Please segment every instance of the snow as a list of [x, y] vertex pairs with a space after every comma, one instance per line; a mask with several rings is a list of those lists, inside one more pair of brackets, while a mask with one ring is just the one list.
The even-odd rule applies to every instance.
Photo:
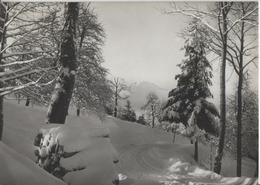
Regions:
[[[55, 143], [58, 139], [60, 144], [64, 146], [66, 152], [80, 152], [71, 157], [61, 160], [61, 165], [67, 169], [74, 169], [80, 166], [87, 167], [83, 170], [68, 173], [64, 178], [65, 182], [74, 185], [92, 184], [103, 185], [111, 185], [112, 180], [116, 177], [121, 181], [120, 184], [129, 185], [136, 184], [140, 185], [177, 184], [202, 184], [206, 182], [212, 184], [247, 184], [252, 183], [256, 179], [244, 178], [226, 178], [218, 175], [206, 169], [193, 160], [193, 146], [187, 138], [176, 135], [175, 144], [171, 144], [172, 138], [172, 134], [134, 123], [116, 119], [112, 117], [108, 117], [101, 121], [97, 116], [89, 114], [85, 116], [80, 117], [69, 115], [65, 125], [53, 124], [48, 125], [44, 124], [46, 110], [35, 106], [34, 108], [18, 105], [14, 102], [5, 103], [5, 119], [4, 136], [3, 141], [23, 155], [35, 160], [33, 143], [33, 139], [39, 131], [49, 136], [52, 135]], [[231, 176], [235, 169], [235, 160], [226, 154], [223, 159], [223, 163], [222, 168], [224, 173]], [[247, 160], [243, 162], [243, 175], [248, 174], [253, 176], [255, 167], [253, 162]], [[206, 161], [209, 155], [209, 149], [200, 143], [199, 148], [199, 159], [201, 164]], [[119, 159], [119, 163], [115, 164], [112, 162]], [[1, 159], [0, 161], [1, 166], [5, 165]], [[47, 140], [46, 138], [45, 144], [47, 147]], [[9, 176], [10, 181], [13, 176]], [[0, 184], [4, 184], [0, 180]]]
[[[231, 184], [231, 178], [225, 178], [206, 169], [194, 161], [193, 156], [193, 152], [194, 146], [190, 144], [190, 140], [181, 136], [176, 136], [175, 144], [171, 143], [172, 136], [170, 133], [166, 133], [160, 130], [152, 128], [148, 128], [144, 126], [115, 119], [115, 118], [110, 117], [105, 121], [110, 130], [111, 141], [113, 145], [119, 153], [120, 165], [121, 172], [127, 175], [128, 179], [132, 179], [135, 183], [132, 184], [160, 184], [158, 183], [171, 184], [206, 184], [210, 183], [217, 184]], [[206, 155], [208, 158], [208, 152], [201, 143], [200, 145], [199, 156], [200, 161], [205, 161]], [[233, 161], [230, 158], [226, 159], [224, 155], [224, 161], [221, 167], [226, 170], [235, 171], [235, 166], [229, 166], [226, 160]], [[256, 179], [244, 178], [244, 177], [233, 180], [237, 183], [251, 184]], [[252, 165], [247, 172], [253, 175], [254, 171]]]
[[0, 175], [0, 184], [5, 185], [36, 185], [34, 184], [41, 185], [65, 185], [65, 183], [60, 180], [55, 178], [42, 169], [37, 166], [34, 162], [22, 155], [18, 153], [6, 145], [4, 143], [0, 142], [0, 165], [2, 169]]
[[[67, 152], [79, 151], [80, 152], [71, 157], [61, 160], [61, 165], [67, 169], [74, 169], [80, 167], [78, 166], [87, 167], [83, 170], [77, 171], [66, 174], [64, 178], [65, 182], [74, 185], [96, 184], [99, 185], [110, 185], [119, 172], [116, 172], [113, 161], [117, 160], [117, 156], [116, 152], [112, 146], [109, 137], [109, 131], [99, 119], [94, 115], [90, 115], [86, 117], [69, 116], [65, 125], [55, 124], [45, 124], [46, 110], [34, 106], [34, 108], [28, 107], [25, 108], [24, 105], [19, 105], [14, 102], [5, 103], [5, 122], [3, 142], [11, 146], [20, 153], [30, 158], [33, 162], [36, 158], [34, 154], [34, 149], [33, 142], [35, 137], [39, 131], [43, 131], [47, 135], [52, 134], [55, 138], [59, 139], [60, 144], [64, 146], [64, 150]], [[8, 177], [12, 180], [12, 175]]]
[[[60, 146], [64, 146], [64, 152], [68, 153], [73, 152], [78, 152], [78, 153], [68, 158], [61, 158], [61, 166], [68, 170], [72, 171], [81, 168], [86, 168], [83, 170], [69, 173], [64, 177], [65, 181], [71, 184], [76, 185], [89, 183], [92, 184], [98, 184], [99, 178], [103, 176], [104, 184], [109, 184], [116, 177], [116, 173], [114, 170], [114, 166], [113, 161], [117, 159], [116, 152], [114, 151], [108, 138], [109, 134], [108, 130], [102, 126], [100, 120], [97, 118], [90, 116], [86, 123], [82, 122], [71, 122], [71, 124], [62, 125], [56, 124], [51, 124], [40, 128], [39, 132], [43, 133], [44, 137], [43, 142], [43, 146], [46, 145], [47, 151], [51, 144], [51, 143], [56, 144], [57, 140]], [[50, 143], [48, 147], [46, 143]], [[102, 172], [104, 175], [101, 176]]]

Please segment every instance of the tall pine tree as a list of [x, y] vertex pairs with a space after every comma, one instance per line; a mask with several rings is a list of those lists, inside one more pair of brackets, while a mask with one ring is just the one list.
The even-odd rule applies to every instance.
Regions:
[[177, 66], [181, 69], [181, 74], [176, 75], [174, 79], [178, 80], [177, 87], [169, 92], [169, 98], [167, 103], [164, 108], [164, 112], [163, 119], [172, 122], [181, 123], [185, 125], [186, 129], [186, 134], [190, 137], [195, 138], [195, 151], [194, 156], [195, 160], [198, 160], [198, 145], [197, 138], [201, 130], [205, 130], [202, 133], [206, 132], [214, 135], [218, 135], [218, 130], [217, 123], [215, 118], [219, 116], [218, 112], [215, 106], [211, 103], [205, 99], [212, 97], [209, 87], [213, 83], [211, 82], [212, 74], [212, 68], [209, 62], [206, 57], [206, 52], [205, 45], [200, 34], [197, 30], [196, 24], [191, 24], [188, 30], [189, 36], [186, 41], [184, 46], [185, 52], [185, 58], [182, 63]]

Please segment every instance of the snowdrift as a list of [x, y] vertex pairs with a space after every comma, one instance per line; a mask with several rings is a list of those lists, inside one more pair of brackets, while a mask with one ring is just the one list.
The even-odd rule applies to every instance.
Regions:
[[[105, 166], [111, 168], [110, 173], [106, 170], [106, 175], [111, 174], [110, 180], [112, 181], [116, 174], [111, 173], [113, 170], [113, 163], [118, 161], [115, 150], [114, 151], [109, 139], [109, 133], [107, 129], [101, 127], [99, 128], [89, 128], [89, 125], [76, 123], [74, 125], [70, 124], [67, 125], [53, 124], [48, 125], [41, 128], [38, 135], [41, 135], [41, 140], [39, 145], [37, 154], [38, 154], [40, 158], [38, 162], [40, 166], [44, 167], [49, 169], [45, 162], [48, 158], [49, 160], [52, 155], [57, 155], [61, 156], [59, 163], [60, 167], [65, 169], [66, 172], [71, 172], [86, 169], [86, 175], [90, 173], [95, 169], [99, 169], [99, 173], [104, 173]], [[62, 150], [57, 153], [51, 151], [59, 146], [58, 148], [62, 148]], [[46, 163], [50, 166], [53, 161]]]
[[39, 131], [43, 136], [42, 143], [42, 149], [39, 148], [40, 153], [42, 152], [44, 155], [50, 151], [52, 146], [58, 144], [63, 147], [63, 151], [64, 157], [61, 157], [60, 164], [62, 168], [66, 169], [66, 171], [71, 172], [66, 174], [64, 178], [65, 182], [75, 185], [84, 184], [110, 184], [116, 178], [116, 174], [114, 166], [114, 162], [118, 160], [117, 155], [110, 142], [109, 137], [109, 130], [102, 126], [100, 120], [91, 115], [86, 121], [87, 122], [67, 121], [67, 125], [53, 124], [47, 125], [40, 128]]
[[[257, 180], [254, 178], [248, 178], [244, 177], [238, 178], [235, 177], [231, 178], [226, 178], [206, 169], [205, 167], [197, 163], [193, 158], [193, 145], [191, 145], [189, 140], [181, 136], [177, 136], [174, 144], [171, 143], [172, 135], [157, 129], [148, 128], [144, 126], [116, 119], [112, 117], [106, 120], [106, 124], [109, 126], [112, 144], [114, 145], [119, 154], [120, 160], [120, 165], [122, 172], [128, 176], [128, 184], [148, 185], [174, 185], [172, 184], [180, 185], [211, 184], [218, 185], [216, 184], [229, 185], [250, 185], [257, 184]], [[205, 161], [208, 156], [208, 150], [207, 152], [201, 143], [200, 146], [200, 160]], [[234, 170], [235, 166], [227, 166], [224, 162], [223, 167], [227, 170]], [[228, 160], [231, 162], [230, 157], [224, 161]], [[254, 168], [250, 170], [254, 173]]]
[[[115, 176], [122, 176], [120, 185], [155, 185], [186, 184], [190, 185], [195, 184], [210, 184], [241, 185], [257, 184], [255, 179], [245, 178], [227, 178], [219, 176], [199, 165], [193, 159], [193, 147], [188, 140], [181, 136], [177, 136], [174, 144], [172, 144], [172, 135], [159, 130], [146, 127], [138, 124], [109, 117], [102, 121], [94, 115], [89, 115], [80, 117], [69, 115], [65, 125], [52, 124], [48, 125], [44, 124], [46, 114], [45, 110], [37, 107], [32, 108], [7, 102], [5, 104], [5, 122], [3, 142], [7, 144], [20, 153], [30, 158], [26, 160], [32, 165], [44, 174], [52, 179], [57, 180], [38, 167], [33, 162], [36, 158], [33, 152], [35, 148], [32, 143], [38, 131], [48, 136], [52, 135], [55, 141], [59, 140], [59, 144], [63, 146], [66, 153], [76, 152], [76, 154], [66, 158], [61, 159], [60, 164], [65, 168], [74, 172], [67, 173], [64, 177], [65, 182], [71, 185], [111, 185]], [[21, 184], [25, 181], [30, 185], [30, 181], [35, 181], [42, 178], [27, 178], [20, 182], [17, 178], [26, 175], [12, 175], [20, 172], [11, 173], [7, 174], [8, 170], [19, 167], [24, 160], [18, 160], [9, 159], [10, 154], [5, 154], [4, 158], [1, 150], [0, 156], [0, 164], [2, 168], [7, 170], [0, 174], [0, 184]], [[232, 174], [235, 168], [235, 160], [225, 155], [222, 166], [224, 174]], [[200, 144], [199, 156], [200, 164], [207, 160], [209, 153], [209, 149]], [[248, 174], [252, 174], [255, 168], [254, 163], [249, 162], [247, 166], [243, 164], [243, 175]], [[13, 161], [11, 169], [4, 161]], [[79, 167], [84, 167], [85, 169], [77, 171], [72, 170]], [[46, 136], [45, 143], [51, 142]], [[32, 169], [32, 174], [38, 171]], [[113, 163], [119, 159], [119, 162]]]
[[[111, 144], [109, 136], [109, 131], [98, 117], [94, 115], [90, 115], [78, 117], [71, 115], [67, 116], [66, 125], [54, 124], [45, 125], [46, 110], [38, 107], [25, 107], [14, 102], [10, 102], [6, 102], [4, 111], [5, 115], [5, 121], [3, 141], [5, 143], [20, 153], [30, 158], [33, 164], [36, 159], [34, 152], [36, 148], [33, 144], [34, 138], [40, 130], [48, 130], [52, 128], [58, 128], [51, 131], [54, 134], [59, 133], [59, 141], [62, 146], [63, 144], [65, 152], [71, 152], [76, 151], [79, 153], [67, 158], [61, 159], [61, 165], [67, 169], [73, 169], [80, 166], [86, 168], [83, 170], [67, 173], [64, 177], [64, 181], [72, 185], [83, 185], [87, 184], [96, 185], [111, 185], [118, 173], [115, 171], [113, 160], [114, 162], [117, 158], [116, 152]], [[1, 167], [6, 165], [2, 163]], [[9, 175], [10, 180], [13, 178]], [[0, 182], [1, 185], [4, 185]]]
[[18, 153], [6, 145], [4, 143], [0, 142], [0, 164], [1, 168], [0, 179], [0, 184], [3, 185], [58, 185], [65, 185], [65, 183], [49, 174], [45, 171], [37, 166], [34, 162]]

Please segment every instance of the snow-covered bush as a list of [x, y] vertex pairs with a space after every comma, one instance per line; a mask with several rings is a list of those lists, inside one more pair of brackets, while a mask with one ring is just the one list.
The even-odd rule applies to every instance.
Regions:
[[64, 146], [60, 144], [60, 140], [63, 136], [62, 132], [60, 127], [53, 127], [55, 128], [45, 129], [41, 129], [35, 138], [34, 143], [34, 145], [38, 148], [35, 150], [35, 154], [37, 158], [36, 163], [41, 167], [50, 173], [57, 177], [62, 179], [66, 173], [70, 172], [71, 171], [84, 169], [84, 167], [80, 167], [76, 169], [68, 170], [61, 166], [60, 163], [61, 158], [64, 158], [69, 157], [79, 152], [72, 152], [68, 153], [64, 151]]

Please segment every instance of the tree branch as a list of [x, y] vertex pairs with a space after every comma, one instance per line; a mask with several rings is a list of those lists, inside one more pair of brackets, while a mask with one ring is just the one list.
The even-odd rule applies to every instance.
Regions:
[[234, 22], [233, 23], [229, 28], [229, 29], [226, 30], [226, 33], [228, 33], [235, 25], [241, 21], [242, 21], [253, 13], [258, 10], [258, 7], [255, 8], [251, 11], [246, 14], [240, 18], [238, 19]]
[[38, 57], [33, 59], [22, 61], [18, 61], [4, 64], [0, 65], [0, 67], [8, 67], [13, 65], [17, 65], [26, 64], [37, 61], [44, 58], [44, 56], [40, 56], [42, 57]]
[[255, 62], [253, 61], [259, 57], [256, 56], [254, 57], [245, 64], [242, 69], [244, 70], [250, 63]]

